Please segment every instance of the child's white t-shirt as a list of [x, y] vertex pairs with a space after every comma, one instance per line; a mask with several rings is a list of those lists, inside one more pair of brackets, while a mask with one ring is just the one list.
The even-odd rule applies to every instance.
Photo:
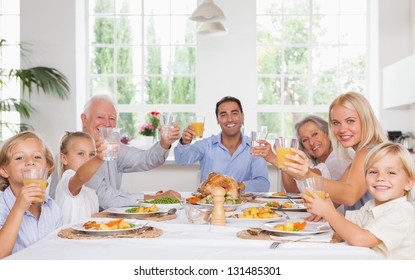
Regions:
[[66, 224], [72, 223], [82, 219], [91, 217], [92, 213], [96, 213], [99, 211], [99, 207], [98, 196], [94, 190], [83, 185], [79, 194], [74, 197], [69, 190], [69, 181], [71, 177], [75, 175], [76, 171], [69, 169], [64, 172], [56, 188], [56, 196], [55, 200], [61, 209], [63, 217], [63, 223]]

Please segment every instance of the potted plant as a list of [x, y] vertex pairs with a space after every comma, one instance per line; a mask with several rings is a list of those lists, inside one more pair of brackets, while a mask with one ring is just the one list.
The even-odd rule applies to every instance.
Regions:
[[[61, 72], [54, 68], [39, 66], [25, 69], [6, 69], [0, 68], [0, 89], [7, 86], [8, 82], [14, 79], [20, 80], [21, 86], [22, 97], [20, 100], [1, 95], [0, 104], [0, 108], [1, 112], [9, 112], [15, 110], [24, 118], [30, 118], [32, 113], [36, 112], [36, 109], [28, 101], [22, 98], [27, 94], [30, 98], [35, 88], [39, 93], [39, 89], [45, 94], [51, 95], [63, 99], [68, 98], [70, 89], [68, 81], [66, 77]], [[16, 133], [25, 130], [33, 129], [30, 125], [22, 123], [19, 124], [4, 122], [0, 119], [0, 133], [6, 127]], [[0, 55], [1, 53], [1, 49], [7, 40], [0, 39]], [[24, 49], [21, 47], [22, 55], [25, 56]]]

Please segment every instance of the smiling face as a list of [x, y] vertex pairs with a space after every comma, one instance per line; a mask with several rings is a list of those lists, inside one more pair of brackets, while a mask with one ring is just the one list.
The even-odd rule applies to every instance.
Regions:
[[39, 140], [34, 138], [28, 138], [16, 144], [11, 151], [11, 155], [10, 162], [6, 165], [0, 168], [0, 175], [5, 178], [8, 178], [10, 185], [12, 189], [19, 188], [23, 186], [22, 169], [30, 167], [35, 168], [45, 168], [49, 167], [47, 164], [45, 148]]
[[96, 100], [91, 104], [88, 115], [82, 114], [81, 117], [83, 127], [83, 131], [90, 134], [95, 140], [99, 140], [100, 136], [98, 128], [101, 127], [116, 127], [116, 123], [117, 115], [116, 110], [113, 105], [109, 102], [104, 100]]
[[69, 169], [76, 170], [85, 162], [96, 155], [95, 147], [93, 142], [89, 139], [84, 137], [73, 137], [68, 144], [67, 150], [66, 154], [61, 153], [61, 161], [63, 164], [65, 170]]
[[369, 191], [374, 198], [376, 205], [378, 205], [403, 196], [405, 195], [405, 191], [410, 191], [414, 182], [409, 177], [404, 170], [404, 168], [401, 159], [396, 155], [388, 152], [387, 156], [383, 157], [372, 165], [366, 172], [366, 182]]
[[330, 112], [331, 126], [334, 135], [343, 147], [347, 148], [351, 147], [356, 150], [361, 140], [362, 128], [361, 121], [359, 116], [356, 111], [354, 111], [344, 106], [340, 105], [334, 105]]
[[244, 115], [241, 111], [237, 103], [232, 101], [228, 102], [223, 102], [218, 108], [218, 114], [217, 121], [220, 126], [222, 131], [222, 135], [226, 137], [233, 137], [240, 134], [241, 128], [244, 121]]
[[325, 162], [331, 151], [332, 151], [329, 136], [319, 127], [313, 122], [309, 121], [304, 124], [298, 129], [300, 141], [309, 154], [314, 157], [320, 162]]

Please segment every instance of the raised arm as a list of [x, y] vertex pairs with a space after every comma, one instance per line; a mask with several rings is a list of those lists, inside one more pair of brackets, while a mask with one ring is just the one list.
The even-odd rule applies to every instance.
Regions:
[[79, 194], [83, 185], [91, 179], [103, 163], [104, 152], [106, 148], [102, 139], [99, 139], [96, 143], [96, 156], [95, 156], [84, 163], [78, 168], [74, 176], [70, 178], [68, 186], [71, 194], [75, 196]]

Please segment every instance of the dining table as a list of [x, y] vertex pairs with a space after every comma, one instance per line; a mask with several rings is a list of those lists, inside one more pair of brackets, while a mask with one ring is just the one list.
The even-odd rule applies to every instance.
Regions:
[[[240, 233], [251, 228], [263, 228], [264, 222], [259, 219], [231, 219], [227, 218], [224, 226], [213, 225], [209, 223], [203, 224], [193, 224], [189, 222], [185, 210], [187, 205], [181, 204], [178, 208], [174, 219], [159, 221], [137, 220], [137, 224], [149, 226], [159, 230], [160, 235], [154, 238], [114, 238], [103, 236], [88, 239], [64, 238], [59, 233], [66, 229], [70, 229], [73, 225], [65, 225], [32, 245], [7, 257], [8, 260], [161, 260], [368, 260], [379, 259], [378, 255], [369, 248], [352, 246], [344, 242], [332, 242], [332, 230], [308, 236], [302, 240], [284, 240], [282, 235], [278, 248], [270, 249], [271, 244], [276, 240], [263, 240], [255, 238], [255, 234], [250, 238], [241, 238]], [[306, 211], [276, 211], [284, 218], [300, 220], [309, 215]], [[247, 202], [238, 207], [236, 211], [251, 207], [263, 207], [268, 200], [252, 202]], [[192, 196], [192, 192], [181, 192], [184, 198]], [[270, 199], [284, 204], [286, 199]], [[320, 238], [325, 234], [327, 238]], [[297, 239], [304, 236], [296, 236]]]

